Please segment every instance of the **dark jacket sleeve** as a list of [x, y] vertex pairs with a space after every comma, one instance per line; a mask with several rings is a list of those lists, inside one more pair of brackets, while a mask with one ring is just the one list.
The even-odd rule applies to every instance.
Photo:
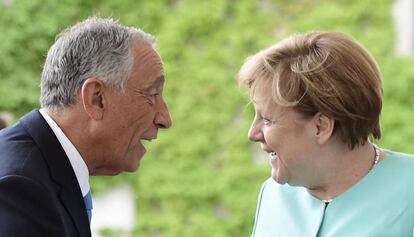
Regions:
[[62, 227], [57, 209], [53, 205], [52, 197], [45, 187], [34, 180], [27, 177], [16, 175], [8, 175], [0, 178], [0, 237], [12, 236], [15, 237], [25, 237], [29, 236], [34, 237], [61, 236], [63, 230], [58, 227]]

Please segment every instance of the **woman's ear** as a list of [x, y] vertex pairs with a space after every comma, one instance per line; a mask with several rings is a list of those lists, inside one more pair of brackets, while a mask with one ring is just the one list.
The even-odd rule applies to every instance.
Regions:
[[88, 78], [83, 84], [81, 91], [81, 97], [84, 109], [87, 114], [94, 120], [102, 120], [105, 108], [105, 99], [104, 90], [105, 86], [103, 82], [95, 78]]
[[315, 135], [317, 143], [321, 145], [326, 143], [332, 136], [333, 135], [335, 122], [334, 120], [319, 112], [318, 113], [314, 115], [314, 123], [316, 130]]

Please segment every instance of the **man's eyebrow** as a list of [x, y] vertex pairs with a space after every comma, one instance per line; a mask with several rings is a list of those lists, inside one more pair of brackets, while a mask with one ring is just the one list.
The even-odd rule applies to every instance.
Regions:
[[160, 85], [161, 84], [162, 85], [165, 81], [164, 75], [160, 75], [162, 76], [157, 77], [154, 83], [154, 85]]
[[159, 87], [163, 85], [165, 80], [164, 75], [160, 75], [162, 76], [158, 76], [151, 85], [149, 85], [148, 89], [158, 88]]
[[164, 75], [159, 75], [151, 84], [147, 84], [143, 85], [140, 89], [137, 90], [144, 92], [148, 92], [147, 93], [154, 90], [158, 90], [163, 84], [165, 80], [164, 77]]

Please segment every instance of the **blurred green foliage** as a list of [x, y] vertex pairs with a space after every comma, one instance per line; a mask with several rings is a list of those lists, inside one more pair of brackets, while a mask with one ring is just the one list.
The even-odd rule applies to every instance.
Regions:
[[[252, 158], [256, 147], [248, 143], [246, 134], [253, 115], [246, 93], [238, 87], [235, 79], [239, 68], [247, 56], [294, 33], [312, 30], [339, 30], [351, 34], [371, 51], [381, 67], [384, 76], [385, 94], [382, 118], [383, 138], [380, 143], [385, 147], [414, 154], [414, 147], [409, 145], [414, 139], [414, 130], [409, 126], [414, 120], [414, 83], [412, 78], [414, 74], [413, 59], [399, 57], [394, 54], [394, 32], [391, 15], [391, 0], [237, 0], [215, 0], [207, 1], [185, 0], [118, 0], [0, 0], [0, 56], [0, 110], [11, 111], [17, 118], [39, 105], [39, 81], [44, 58], [56, 35], [66, 27], [91, 15], [117, 18], [124, 24], [140, 27], [158, 37], [157, 48], [164, 59], [166, 76], [165, 97], [174, 121], [173, 129], [160, 132], [158, 141], [146, 145], [149, 151], [142, 162], [139, 172], [135, 174], [125, 174], [115, 177], [94, 177], [91, 184], [96, 193], [111, 186], [127, 184], [134, 188], [137, 207], [137, 219], [133, 236], [202, 237], [248, 236], [252, 227], [258, 191], [262, 182], [269, 176], [269, 166]], [[105, 230], [108, 236], [117, 231]]]

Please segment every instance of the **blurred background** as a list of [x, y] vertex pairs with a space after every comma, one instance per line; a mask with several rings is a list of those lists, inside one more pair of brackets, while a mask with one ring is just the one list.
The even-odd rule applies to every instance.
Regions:
[[139, 172], [125, 174], [115, 177], [92, 177], [91, 184], [94, 195], [94, 212], [92, 227], [95, 236], [206, 237], [249, 236], [253, 225], [257, 196], [262, 183], [270, 174], [267, 158], [258, 147], [249, 143], [247, 139], [247, 131], [253, 116], [253, 109], [249, 104], [247, 92], [236, 84], [236, 74], [246, 57], [294, 33], [315, 30], [337, 30], [350, 34], [368, 48], [380, 65], [384, 79], [384, 106], [381, 120], [383, 139], [378, 142], [382, 147], [414, 154], [414, 130], [411, 125], [414, 121], [414, 66], [413, 17], [414, 5], [411, 0], [214, 0], [206, 1], [182, 0], [0, 0], [0, 116], [9, 124], [18, 120], [20, 116], [39, 106], [40, 77], [43, 62], [48, 49], [53, 43], [56, 35], [66, 27], [91, 15], [117, 18], [122, 24], [139, 27], [157, 37], [157, 48], [165, 64], [166, 83], [164, 94], [174, 121], [173, 128], [160, 132], [157, 140], [147, 144], [148, 152], [142, 162]]

